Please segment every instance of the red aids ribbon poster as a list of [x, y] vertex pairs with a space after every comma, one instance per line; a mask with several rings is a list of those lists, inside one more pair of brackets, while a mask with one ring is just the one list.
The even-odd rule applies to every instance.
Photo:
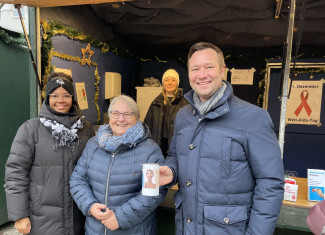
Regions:
[[286, 124], [293, 124], [314, 125], [321, 126], [320, 120], [321, 108], [322, 94], [324, 79], [316, 81], [293, 81], [292, 84], [290, 99], [287, 100]]

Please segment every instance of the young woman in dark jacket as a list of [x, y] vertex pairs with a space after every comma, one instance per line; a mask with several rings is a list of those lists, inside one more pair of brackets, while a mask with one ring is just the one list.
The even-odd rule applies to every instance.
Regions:
[[46, 96], [41, 108], [38, 118], [26, 121], [19, 129], [13, 142], [8, 160], [7, 159], [5, 176], [6, 184], [6, 195], [9, 220], [15, 221], [15, 226], [19, 233], [38, 235], [69, 235], [84, 235], [84, 217], [73, 201], [69, 191], [69, 179], [80, 156], [88, 140], [94, 134], [91, 124], [85, 120], [74, 98], [74, 88], [72, 82], [72, 77], [63, 73], [53, 73], [49, 76], [46, 91]]
[[146, 116], [144, 122], [149, 128], [153, 138], [161, 148], [164, 156], [167, 156], [167, 152], [170, 144], [173, 133], [174, 125], [175, 118], [178, 111], [184, 106], [188, 104], [187, 100], [183, 97], [182, 92], [178, 89], [179, 83], [179, 74], [173, 69], [168, 69], [163, 75], [162, 80], [163, 86], [162, 93], [154, 99], [149, 108]]

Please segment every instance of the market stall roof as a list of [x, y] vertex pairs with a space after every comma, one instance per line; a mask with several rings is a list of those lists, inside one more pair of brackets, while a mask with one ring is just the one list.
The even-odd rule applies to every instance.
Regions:
[[[112, 0], [0, 0], [1, 3], [17, 3], [41, 6], [41, 20], [54, 20], [62, 24], [73, 27], [84, 33], [94, 36], [104, 42], [120, 45], [138, 55], [144, 54], [159, 55], [163, 54], [184, 55], [192, 44], [199, 41], [209, 41], [219, 46], [223, 49], [228, 48], [263, 48], [282, 47], [286, 39], [290, 0], [167, 0], [134, 0], [130, 1]], [[302, 33], [301, 46], [325, 47], [325, 0], [306, 0], [306, 11]], [[303, 0], [297, 0], [294, 30], [294, 44], [296, 39], [299, 28]], [[44, 6], [59, 6], [61, 7], [42, 7]], [[73, 6], [61, 6], [63, 5], [75, 5]], [[95, 3], [106, 2], [99, 4]]]
[[[68, 6], [75, 5], [92, 4], [96, 4], [114, 2], [121, 2], [122, 0], [4, 0], [0, 0], [0, 3], [7, 4], [19, 4], [32, 7], [49, 7]], [[122, 1], [131, 1], [129, 0], [124, 0]]]
[[[290, 0], [283, 0], [282, 9], [278, 9], [278, 2], [282, 2], [281, 0], [180, 0], [134, 0], [129, 2], [111, 3], [102, 4], [41, 9], [41, 19], [54, 19], [63, 24], [67, 24], [81, 30], [82, 32], [97, 36], [98, 38], [107, 42], [117, 39], [121, 40], [126, 46], [132, 48], [137, 55], [145, 53], [154, 55], [167, 53], [184, 54], [195, 41], [209, 41], [223, 48], [245, 47], [249, 48], [282, 47], [286, 39]], [[306, 0], [306, 11], [302, 36], [302, 45], [319, 46], [325, 46], [325, 0]], [[297, 0], [296, 8], [295, 35], [298, 31], [300, 14], [302, 10], [302, 0]], [[277, 11], [279, 18], [275, 17]]]

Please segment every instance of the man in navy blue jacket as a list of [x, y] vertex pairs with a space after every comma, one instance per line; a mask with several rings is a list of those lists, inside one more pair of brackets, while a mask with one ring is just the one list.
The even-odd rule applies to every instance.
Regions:
[[208, 234], [231, 235], [272, 235], [274, 230], [283, 199], [283, 184], [284, 178], [283, 165], [279, 145], [273, 129], [273, 124], [267, 111], [244, 101], [234, 96], [231, 84], [224, 80], [225, 65], [222, 51], [212, 44], [203, 42], [192, 45], [188, 57], [188, 67], [190, 84], [193, 89], [184, 96], [190, 104], [181, 109], [177, 114], [174, 128], [174, 134], [165, 164], [160, 169], [160, 184], [170, 187], [178, 183], [179, 190], [175, 195], [176, 217], [176, 235], [195, 235]]

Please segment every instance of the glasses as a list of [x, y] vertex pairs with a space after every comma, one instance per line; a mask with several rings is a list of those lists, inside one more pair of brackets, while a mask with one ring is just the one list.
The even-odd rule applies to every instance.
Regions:
[[68, 100], [72, 99], [72, 96], [74, 95], [67, 94], [61, 95], [53, 94], [48, 95], [54, 100], [59, 100], [59, 98], [62, 98], [64, 100]]
[[117, 119], [122, 115], [124, 119], [131, 119], [134, 114], [133, 112], [126, 112], [122, 113], [117, 111], [111, 111], [110, 113], [112, 118]]

